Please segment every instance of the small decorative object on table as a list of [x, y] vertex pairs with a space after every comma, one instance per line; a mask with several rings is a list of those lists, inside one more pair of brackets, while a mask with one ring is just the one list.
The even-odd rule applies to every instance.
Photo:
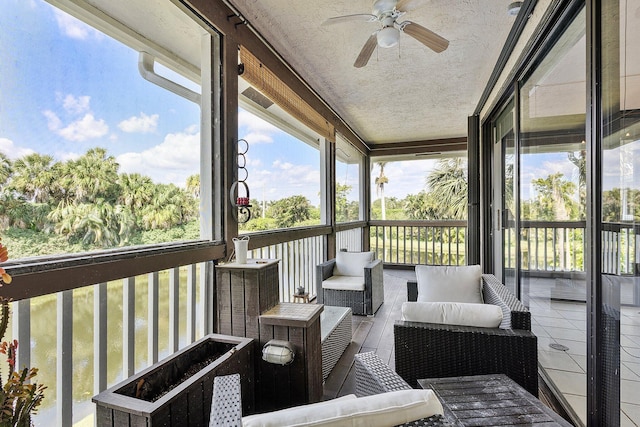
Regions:
[[[44, 396], [45, 386], [31, 381], [37, 375], [38, 369], [25, 367], [21, 370], [16, 371], [15, 367], [16, 361], [16, 353], [18, 346], [18, 341], [14, 339], [10, 342], [3, 341], [0, 345], [0, 353], [7, 355], [8, 369], [7, 378], [0, 391], [0, 426], [31, 426], [31, 417], [37, 410]], [[0, 296], [0, 340], [4, 339], [8, 327], [10, 312], [10, 299]], [[10, 284], [12, 280], [11, 276], [0, 266], [0, 287]], [[8, 249], [0, 243], [0, 264], [8, 260]]]
[[305, 293], [305, 289], [304, 286], [298, 286], [297, 289], [297, 295], [303, 295]]

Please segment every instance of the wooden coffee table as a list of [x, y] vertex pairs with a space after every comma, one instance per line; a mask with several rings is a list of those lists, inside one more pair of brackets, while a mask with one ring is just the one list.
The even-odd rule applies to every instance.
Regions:
[[546, 406], [542, 402], [504, 374], [492, 374], [488, 375], [468, 376], [417, 380], [421, 388], [434, 390], [443, 405], [445, 418], [454, 425], [459, 426], [481, 425], [486, 426], [524, 425], [564, 426], [571, 427], [572, 425]]

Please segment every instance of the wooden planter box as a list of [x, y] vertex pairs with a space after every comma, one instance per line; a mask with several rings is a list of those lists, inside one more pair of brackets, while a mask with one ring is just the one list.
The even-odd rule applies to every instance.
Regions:
[[[208, 426], [211, 407], [214, 377], [236, 373], [241, 374], [243, 413], [253, 413], [254, 378], [253, 339], [212, 334], [206, 336], [150, 367], [93, 397], [96, 407], [97, 426], [147, 426]], [[181, 377], [196, 363], [204, 361], [212, 354], [221, 354], [218, 358], [199, 370], [189, 378], [152, 402], [157, 389], [164, 389]]]

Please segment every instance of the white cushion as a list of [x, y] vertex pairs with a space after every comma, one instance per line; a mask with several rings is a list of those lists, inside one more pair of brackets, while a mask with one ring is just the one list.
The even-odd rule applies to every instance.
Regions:
[[365, 289], [364, 278], [359, 276], [332, 276], [322, 282], [322, 288], [325, 289], [343, 290], [362, 291]]
[[415, 268], [417, 281], [418, 291], [417, 301], [426, 302], [450, 302], [483, 303], [482, 292], [482, 280], [481, 282], [482, 271], [480, 265], [462, 266], [433, 266], [417, 265]]
[[336, 254], [336, 261], [333, 272], [333, 275], [349, 276], [357, 276], [364, 277], [364, 268], [374, 260], [374, 252], [345, 252], [341, 251]]
[[351, 394], [343, 396], [337, 398], [312, 404], [305, 405], [278, 411], [246, 416], [242, 418], [242, 427], [253, 426], [259, 427], [257, 426], [271, 425], [267, 424], [273, 416], [274, 420], [282, 415], [286, 415], [287, 412], [298, 408], [306, 408], [306, 410], [311, 411], [321, 410], [324, 406], [331, 405], [338, 401], [354, 400], [357, 398], [355, 394]]
[[443, 302], [405, 302], [402, 306], [402, 320], [418, 322], [481, 327], [488, 328], [496, 328], [501, 324], [503, 316], [502, 309], [498, 306], [490, 304], [461, 303]]
[[352, 426], [388, 427], [443, 413], [442, 405], [432, 390], [402, 390], [347, 400], [340, 400], [336, 399], [316, 404], [306, 405], [273, 412], [245, 417], [241, 420], [243, 427], [268, 427], [299, 426], [333, 426], [337, 427]]

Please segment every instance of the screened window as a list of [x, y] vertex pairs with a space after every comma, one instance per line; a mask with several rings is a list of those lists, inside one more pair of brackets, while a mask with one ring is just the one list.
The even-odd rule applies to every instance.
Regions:
[[[140, 40], [134, 40], [118, 29], [106, 34], [41, 0], [27, 1], [8, 0], [0, 3], [0, 104], [4, 106], [0, 112], [0, 226], [5, 244], [12, 248], [12, 258], [99, 250], [106, 248], [200, 239], [199, 181], [200, 167], [200, 105], [143, 79], [138, 71], [139, 51], [148, 50]], [[157, 58], [165, 67], [156, 64], [155, 71], [196, 93], [200, 91], [199, 58], [173, 58], [169, 55]], [[204, 30], [176, 9], [175, 19], [191, 22], [180, 29], [198, 40]], [[172, 34], [171, 23], [162, 28], [162, 34]]]
[[395, 161], [386, 159], [372, 159], [371, 178], [371, 218], [375, 220], [433, 220], [452, 219], [461, 220], [467, 218], [467, 186], [468, 180], [466, 155], [459, 153], [452, 153], [448, 156], [432, 157], [428, 159]]

